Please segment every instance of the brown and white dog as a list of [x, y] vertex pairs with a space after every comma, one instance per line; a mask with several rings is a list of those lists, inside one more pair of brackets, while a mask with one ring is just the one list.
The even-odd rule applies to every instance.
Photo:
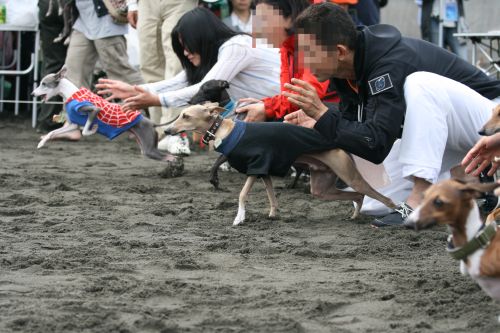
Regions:
[[[340, 149], [333, 149], [318, 153], [300, 155], [296, 162], [309, 166], [311, 171], [311, 194], [326, 200], [352, 200], [357, 203], [352, 218], [357, 218], [363, 197], [367, 195], [381, 202], [392, 209], [397, 207], [392, 200], [382, 195], [369, 185], [357, 169], [352, 158], [344, 151]], [[212, 102], [204, 105], [195, 105], [185, 108], [175, 122], [168, 126], [165, 130], [166, 134], [173, 135], [186, 131], [198, 132], [215, 141], [215, 145], [230, 135], [235, 128], [235, 121], [228, 119], [223, 119], [218, 115], [225, 110]], [[237, 225], [245, 221], [245, 203], [249, 192], [258, 176], [249, 175], [240, 193], [238, 212], [232, 225]], [[269, 143], [275, 142], [277, 134], [272, 131], [261, 131], [261, 136], [258, 141], [253, 143], [254, 147], [255, 158], [266, 154], [269, 148]], [[270, 175], [260, 175], [266, 188], [271, 207], [269, 217], [275, 217], [277, 213], [277, 202]], [[334, 184], [339, 176], [343, 181], [357, 192], [347, 192], [336, 189]], [[291, 142], [289, 136], [293, 135], [286, 132], [280, 134], [280, 138], [287, 142]], [[253, 123], [253, 126], [265, 126], [265, 124]], [[281, 123], [281, 126], [295, 126]], [[282, 147], [285, 152], [287, 147]]]
[[419, 230], [438, 224], [447, 224], [451, 232], [448, 242], [448, 251], [455, 259], [460, 260], [460, 270], [462, 274], [471, 276], [489, 296], [500, 301], [500, 231], [498, 234], [495, 219], [500, 213], [500, 209], [496, 210], [488, 216], [485, 224], [482, 220], [475, 199], [485, 192], [491, 192], [500, 185], [496, 183], [465, 183], [451, 179], [435, 184], [425, 191], [421, 205], [414, 210], [405, 222], [406, 226]]
[[500, 105], [497, 105], [492, 111], [492, 115], [491, 117], [485, 124], [479, 132], [480, 135], [486, 136], [490, 136], [496, 133], [500, 132]]

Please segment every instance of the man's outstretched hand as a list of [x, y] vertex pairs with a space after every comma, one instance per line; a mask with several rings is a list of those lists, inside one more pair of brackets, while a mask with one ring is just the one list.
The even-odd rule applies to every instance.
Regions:
[[492, 166], [488, 173], [491, 177], [496, 171], [499, 165], [498, 161], [495, 161], [495, 157], [500, 156], [500, 133], [497, 133], [491, 136], [482, 137], [467, 154], [462, 161], [462, 166], [465, 166], [465, 172], [470, 173], [473, 171], [472, 175], [477, 176], [492, 162]]
[[300, 110], [287, 114], [284, 118], [284, 122], [309, 128], [314, 128], [315, 124], [316, 124], [316, 120], [306, 115], [302, 110]]
[[315, 88], [307, 82], [294, 78], [291, 80], [292, 84], [285, 84], [284, 87], [289, 90], [293, 91], [295, 93], [284, 91], [282, 94], [288, 98], [289, 102], [295, 105], [299, 108], [308, 116], [312, 118], [317, 121], [322, 115], [328, 111], [328, 107], [323, 104], [317, 93]]

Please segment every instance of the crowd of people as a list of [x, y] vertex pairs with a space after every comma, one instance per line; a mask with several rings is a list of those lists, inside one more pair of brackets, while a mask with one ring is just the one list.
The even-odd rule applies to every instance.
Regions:
[[[379, 227], [401, 225], [410, 212], [419, 205], [422, 192], [438, 180], [450, 177], [450, 170], [460, 165], [469, 150], [475, 147], [464, 161], [471, 173], [479, 163], [481, 172], [492, 161], [498, 148], [498, 136], [481, 140], [478, 131], [490, 117], [494, 106], [500, 103], [500, 81], [493, 79], [466, 61], [466, 47], [452, 35], [463, 22], [463, 0], [447, 1], [451, 6], [444, 11], [432, 0], [416, 1], [421, 7], [422, 40], [404, 37], [394, 26], [380, 24], [380, 8], [391, 3], [379, 0], [334, 0], [330, 1], [290, 0], [240, 0], [222, 1], [128, 0], [128, 23], [139, 32], [140, 68], [136, 69], [128, 63], [125, 36], [128, 25], [117, 24], [100, 0], [75, 0], [79, 15], [75, 22], [68, 47], [52, 42], [64, 24], [58, 14], [45, 15], [49, 0], [40, 0], [40, 24], [45, 73], [57, 72], [65, 63], [69, 79], [79, 86], [92, 87], [92, 75], [98, 62], [107, 76], [96, 83], [97, 93], [111, 100], [121, 100], [125, 111], [147, 109], [149, 116], [156, 124], [174, 119], [205, 82], [215, 79], [229, 81], [228, 93], [234, 103], [245, 103], [234, 112], [245, 113], [247, 122], [281, 121], [315, 129], [337, 147], [376, 164], [383, 164], [392, 182], [378, 191], [401, 204], [394, 212], [369, 197], [364, 200], [362, 212], [376, 216], [371, 224]], [[190, 155], [190, 141], [187, 136], [165, 136], [160, 126], [158, 148], [174, 154]], [[48, 120], [59, 111], [54, 105], [44, 106], [39, 117], [39, 130], [44, 131], [53, 126]], [[439, 29], [436, 23], [445, 11], [444, 45], [448, 50], [437, 45]], [[79, 138], [77, 133], [68, 133], [67, 138], [74, 140]], [[198, 144], [199, 138], [194, 137], [191, 147]], [[490, 175], [497, 167], [494, 162]]]

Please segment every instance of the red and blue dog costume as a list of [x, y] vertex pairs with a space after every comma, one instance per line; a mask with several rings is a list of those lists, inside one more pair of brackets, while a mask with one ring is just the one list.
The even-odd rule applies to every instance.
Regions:
[[140, 122], [143, 116], [139, 111], [123, 112], [120, 105], [109, 102], [85, 88], [81, 88], [66, 100], [66, 112], [68, 117], [71, 122], [79, 125], [84, 126], [88, 118], [88, 112], [80, 112], [81, 107], [91, 105], [101, 109], [94, 120], [92, 126], [97, 123], [98, 127], [97, 132], [105, 136], [111, 140], [118, 136]]

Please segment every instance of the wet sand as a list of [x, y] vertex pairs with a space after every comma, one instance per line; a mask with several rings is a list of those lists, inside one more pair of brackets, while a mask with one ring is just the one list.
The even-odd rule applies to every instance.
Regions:
[[279, 220], [267, 219], [268, 204], [264, 188], [259, 182], [251, 193], [246, 224], [236, 227], [231, 225], [237, 209], [237, 198], [245, 176], [232, 172], [220, 172], [222, 191], [215, 191], [208, 181], [208, 171], [217, 154], [197, 153], [185, 159], [185, 176], [172, 179], [161, 179], [162, 163], [142, 158], [135, 143], [124, 135], [111, 142], [100, 136], [85, 138], [79, 142], [54, 142], [37, 151], [38, 136], [25, 121], [2, 121], [0, 125], [0, 332], [352, 332], [497, 332], [500, 328], [496, 321], [500, 306], [486, 296], [472, 280], [459, 274], [458, 264], [445, 253], [446, 228], [438, 228], [418, 233], [402, 229], [371, 229], [368, 216], [355, 221], [348, 220], [352, 207], [351, 203], [327, 202], [312, 198], [304, 189], [287, 189], [288, 179], [274, 179], [279, 202]]

